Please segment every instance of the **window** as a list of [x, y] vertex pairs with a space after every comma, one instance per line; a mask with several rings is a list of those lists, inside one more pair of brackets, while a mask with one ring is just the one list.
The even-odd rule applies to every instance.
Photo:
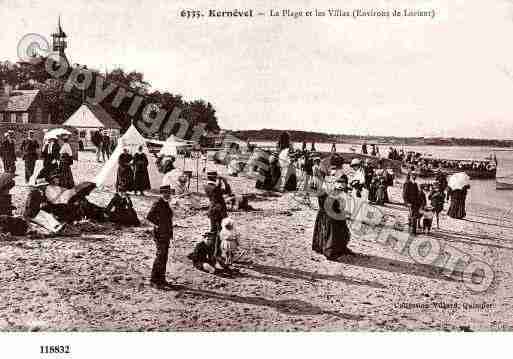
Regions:
[[27, 124], [29, 121], [29, 116], [28, 112], [26, 112], [22, 114], [22, 123]]
[[11, 123], [16, 123], [16, 113], [11, 113]]
[[0, 113], [0, 122], [4, 122], [4, 114], [2, 113]]
[[16, 123], [22, 123], [23, 121], [22, 117], [22, 113], [18, 113], [20, 112], [16, 113]]

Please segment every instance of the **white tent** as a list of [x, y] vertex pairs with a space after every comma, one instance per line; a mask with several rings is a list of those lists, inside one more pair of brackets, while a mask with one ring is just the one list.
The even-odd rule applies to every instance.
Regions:
[[177, 137], [173, 135], [170, 135], [164, 143], [162, 148], [159, 153], [159, 155], [168, 155], [177, 156], [178, 152], [178, 148], [181, 148], [189, 146], [190, 142], [191, 141], [186, 141]]
[[159, 172], [153, 155], [149, 151], [146, 144], [146, 140], [132, 124], [124, 135], [119, 139], [118, 144], [112, 155], [103, 167], [96, 177], [94, 181], [98, 187], [103, 187], [107, 186], [111, 187], [115, 187], [117, 176], [118, 164], [118, 160], [124, 148], [128, 148], [131, 154], [135, 154], [141, 145], [143, 148], [143, 153], [145, 153], [149, 160], [148, 171], [152, 190], [153, 189], [158, 190], [161, 184], [162, 176]]

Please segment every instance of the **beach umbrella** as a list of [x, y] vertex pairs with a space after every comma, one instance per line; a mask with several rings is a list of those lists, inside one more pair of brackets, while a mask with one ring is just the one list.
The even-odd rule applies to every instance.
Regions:
[[86, 197], [87, 196], [96, 188], [96, 184], [92, 182], [86, 181], [80, 183], [73, 188], [74, 192], [74, 195], [70, 198], [73, 200]]
[[44, 138], [46, 140], [52, 138], [56, 139], [57, 138], [60, 136], [65, 135], [69, 135], [73, 134], [69, 131], [65, 129], [61, 128], [55, 128], [57, 129], [52, 129], [45, 133]]
[[465, 186], [466, 186], [470, 184], [470, 177], [464, 172], [459, 172], [450, 176], [448, 180], [448, 186], [453, 190], [461, 189]]

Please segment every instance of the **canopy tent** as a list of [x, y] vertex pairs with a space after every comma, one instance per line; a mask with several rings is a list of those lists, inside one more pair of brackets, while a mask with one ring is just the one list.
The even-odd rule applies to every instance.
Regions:
[[139, 146], [142, 146], [143, 152], [148, 158], [148, 171], [150, 179], [151, 188], [154, 190], [158, 190], [161, 186], [162, 176], [159, 172], [153, 155], [150, 153], [146, 144], [146, 140], [138, 131], [135, 126], [131, 125], [124, 135], [119, 139], [118, 144], [109, 160], [105, 164], [96, 177], [94, 181], [98, 187], [103, 187], [107, 186], [111, 187], [115, 187], [117, 177], [118, 163], [119, 156], [123, 153], [123, 148], [128, 148], [130, 153], [133, 155], [138, 151]]

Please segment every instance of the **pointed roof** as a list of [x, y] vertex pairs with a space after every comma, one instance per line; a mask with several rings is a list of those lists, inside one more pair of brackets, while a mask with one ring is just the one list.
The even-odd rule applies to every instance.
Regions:
[[41, 90], [13, 90], [8, 98], [6, 96], [2, 96], [2, 100], [0, 102], [0, 112], [27, 112], [39, 94]]
[[77, 111], [70, 116], [64, 123], [63, 125], [72, 127], [89, 128], [98, 128], [117, 129], [121, 129], [121, 127], [107, 112], [103, 107], [98, 104], [83, 103]]
[[61, 23], [61, 19], [60, 14], [58, 18], [58, 23], [57, 32], [51, 35], [57, 35], [55, 36], [66, 38], [67, 36], [65, 32], [63, 31]]

